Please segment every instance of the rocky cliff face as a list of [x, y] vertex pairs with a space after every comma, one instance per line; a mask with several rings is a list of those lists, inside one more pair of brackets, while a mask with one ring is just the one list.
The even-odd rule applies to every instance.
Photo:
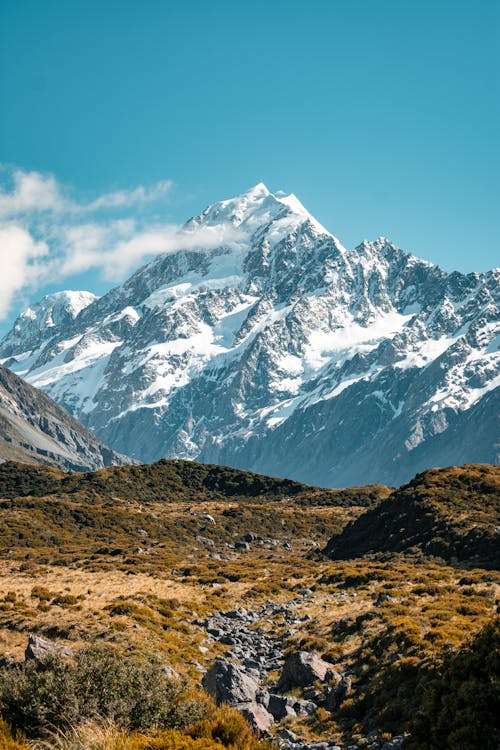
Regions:
[[[32, 337], [33, 319], [21, 316], [0, 345], [0, 356], [7, 365], [63, 405], [114, 448], [147, 462], [166, 455], [221, 463], [331, 486], [374, 482], [398, 484], [425, 467], [469, 461], [498, 462], [498, 421], [500, 372], [498, 345], [499, 270], [483, 274], [448, 274], [436, 266], [413, 257], [383, 238], [347, 250], [306, 211], [294, 195], [272, 194], [261, 184], [239, 197], [215, 204], [185, 224], [181, 234], [191, 236], [193, 249], [160, 256], [102, 298], [88, 301], [76, 315], [54, 323], [41, 343]], [[222, 228], [225, 242], [214, 249], [205, 239]]]
[[129, 459], [112, 451], [46, 395], [28, 384], [4, 367], [0, 365], [0, 462], [10, 459], [14, 459], [30, 463], [40, 463], [75, 470], [92, 470], [102, 468], [106, 466], [130, 463]]

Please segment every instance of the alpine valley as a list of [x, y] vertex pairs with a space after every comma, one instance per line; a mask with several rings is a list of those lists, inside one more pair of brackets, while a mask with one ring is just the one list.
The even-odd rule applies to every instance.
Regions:
[[376, 482], [397, 486], [428, 467], [474, 462], [499, 462], [498, 424], [500, 371], [499, 334], [500, 270], [472, 274], [447, 273], [437, 266], [408, 254], [382, 237], [348, 250], [310, 215], [294, 195], [270, 191], [261, 183], [242, 195], [212, 205], [184, 225], [179, 234], [179, 251], [158, 256], [100, 299], [87, 292], [63, 292], [46, 297], [23, 312], [0, 344], [1, 362], [54, 399], [116, 451], [146, 462], [171, 457], [223, 464], [326, 486], [343, 486]]
[[500, 478], [498, 428], [500, 360], [498, 348], [500, 273], [448, 274], [380, 239], [347, 251], [292, 195], [272, 194], [261, 183], [243, 195], [211, 206], [178, 230], [178, 250], [159, 256], [101, 299], [84, 291], [59, 291], [25, 309], [0, 345], [0, 749], [4, 750], [456, 750], [497, 750], [500, 559], [498, 546]]

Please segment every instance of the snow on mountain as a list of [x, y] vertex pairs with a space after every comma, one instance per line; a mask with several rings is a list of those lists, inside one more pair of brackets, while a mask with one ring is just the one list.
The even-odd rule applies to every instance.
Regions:
[[74, 291], [66, 290], [45, 296], [33, 305], [24, 310], [15, 321], [12, 329], [5, 337], [2, 342], [3, 357], [21, 351], [27, 351], [31, 350], [52, 337], [57, 329], [66, 325], [73, 321], [80, 311], [97, 299], [95, 295], [86, 291]]
[[[144, 461], [170, 456], [211, 461], [329, 485], [382, 481], [396, 485], [423, 468], [461, 460], [496, 462], [498, 455], [499, 316], [500, 270], [482, 274], [450, 274], [399, 249], [383, 237], [348, 250], [310, 215], [294, 195], [272, 193], [261, 183], [242, 195], [215, 204], [183, 225], [179, 245], [187, 249], [159, 256], [134, 274], [122, 285], [63, 319], [51, 313], [52, 326], [43, 325], [44, 300], [31, 308], [32, 327], [16, 325], [0, 344], [0, 355], [10, 367], [60, 402], [114, 448]], [[214, 248], [213, 236], [223, 238]]]

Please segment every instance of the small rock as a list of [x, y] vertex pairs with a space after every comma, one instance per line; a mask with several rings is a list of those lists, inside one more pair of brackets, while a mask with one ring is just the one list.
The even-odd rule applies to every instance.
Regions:
[[72, 657], [73, 653], [70, 649], [60, 644], [41, 638], [41, 637], [30, 634], [25, 652], [25, 661], [34, 660], [42, 662], [54, 655], [65, 657]]
[[213, 540], [203, 536], [198, 535], [197, 537], [196, 535], [196, 541], [200, 544], [202, 544], [206, 546], [214, 547], [214, 542]]
[[295, 702], [293, 706], [294, 710], [298, 716], [312, 716], [315, 714], [318, 707], [313, 701], [307, 700], [302, 699]]
[[237, 550], [243, 550], [247, 551], [250, 550], [250, 546], [248, 542], [242, 541], [236, 541], [234, 545], [234, 549]]
[[161, 671], [165, 676], [166, 678], [170, 680], [179, 679], [179, 675], [178, 674], [174, 669], [167, 665], [163, 666], [165, 667], [162, 667]]
[[279, 721], [289, 716], [297, 716], [293, 706], [295, 702], [294, 698], [287, 697], [274, 694], [270, 694], [267, 709], [277, 721]]
[[255, 534], [251, 533], [244, 534], [241, 538], [242, 541], [249, 543], [257, 540], [257, 536]]
[[292, 731], [288, 729], [283, 729], [278, 733], [278, 737], [286, 741], [293, 742], [297, 741], [298, 738], [296, 734]]

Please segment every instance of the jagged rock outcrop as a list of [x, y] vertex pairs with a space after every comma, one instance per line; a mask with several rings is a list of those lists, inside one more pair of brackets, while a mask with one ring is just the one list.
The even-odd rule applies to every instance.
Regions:
[[237, 665], [221, 658], [216, 660], [212, 666], [203, 677], [203, 685], [207, 692], [215, 698], [217, 704], [226, 703], [233, 706], [239, 704], [255, 702], [256, 695], [258, 691], [258, 684]]

